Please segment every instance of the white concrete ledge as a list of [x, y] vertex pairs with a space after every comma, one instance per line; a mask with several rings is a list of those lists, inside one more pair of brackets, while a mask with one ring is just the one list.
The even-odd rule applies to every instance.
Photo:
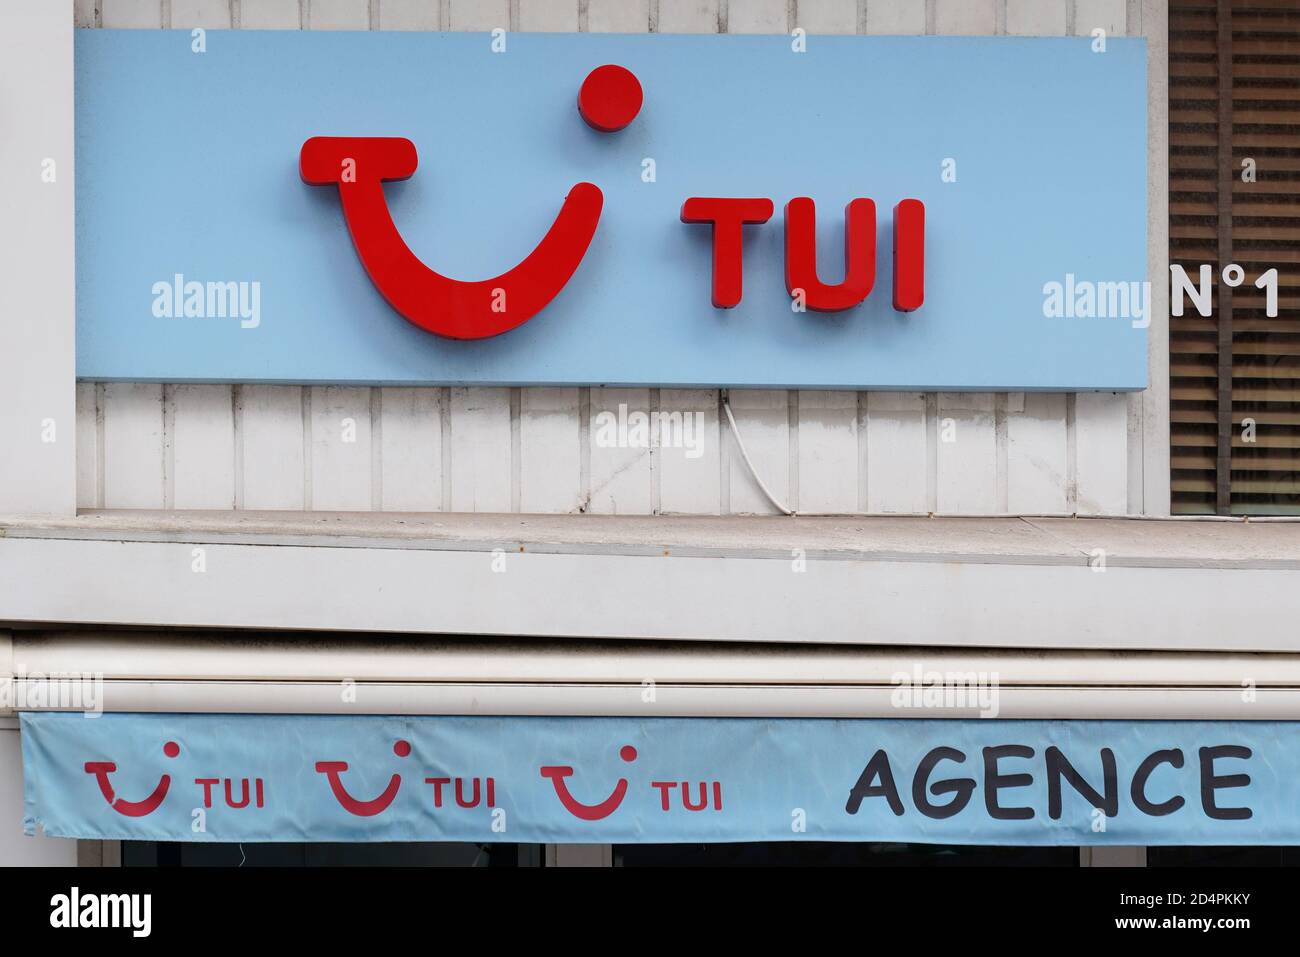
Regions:
[[1239, 567], [1300, 569], [1300, 521], [1234, 521], [1095, 518], [864, 516], [637, 516], [456, 513], [84, 510], [74, 517], [0, 516], [0, 537], [115, 541], [287, 545], [490, 552], [495, 549], [535, 553], [686, 557], [787, 558], [797, 549], [808, 558], [1086, 565], [1100, 548], [1108, 564], [1159, 567]]
[[378, 515], [114, 512], [60, 520], [0, 522], [0, 621], [536, 637], [616, 638], [989, 647], [1270, 651], [1300, 651], [1300, 525], [1100, 520], [803, 518], [598, 518], [590, 516]]

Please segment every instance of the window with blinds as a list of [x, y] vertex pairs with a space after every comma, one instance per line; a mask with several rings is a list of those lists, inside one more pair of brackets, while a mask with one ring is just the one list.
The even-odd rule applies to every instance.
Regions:
[[[1196, 285], [1202, 264], [1213, 267], [1213, 317], [1203, 319], [1188, 296], [1182, 317], [1170, 317], [1172, 502], [1174, 513], [1300, 514], [1300, 0], [1169, 0], [1169, 44], [1170, 262], [1182, 266]], [[1265, 291], [1254, 283], [1272, 267], [1277, 269], [1277, 317], [1266, 316]], [[1243, 268], [1245, 278], [1235, 289], [1224, 284], [1221, 270], [1233, 262]]]

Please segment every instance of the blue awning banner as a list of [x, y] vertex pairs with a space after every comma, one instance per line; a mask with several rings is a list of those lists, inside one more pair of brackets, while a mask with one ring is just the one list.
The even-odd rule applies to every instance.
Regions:
[[486, 717], [199, 714], [102, 714], [26, 712], [21, 715], [26, 831], [61, 837], [203, 842], [324, 841], [612, 842], [857, 841], [1022, 845], [1181, 844], [1300, 844], [1300, 723], [1269, 722]]

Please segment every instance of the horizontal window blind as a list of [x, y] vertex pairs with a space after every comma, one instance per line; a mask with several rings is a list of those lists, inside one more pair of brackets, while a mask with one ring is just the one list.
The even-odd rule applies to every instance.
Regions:
[[[1213, 318], [1201, 318], [1188, 299], [1183, 317], [1171, 317], [1171, 453], [1173, 508], [1177, 513], [1300, 514], [1300, 167], [1300, 0], [1172, 0], [1170, 7], [1170, 258], [1196, 282], [1202, 263], [1213, 267]], [[1273, 267], [1278, 270], [1278, 315], [1266, 316], [1266, 293], [1254, 282]], [[1221, 270], [1232, 262], [1243, 268], [1244, 280], [1234, 289], [1223, 284]]]

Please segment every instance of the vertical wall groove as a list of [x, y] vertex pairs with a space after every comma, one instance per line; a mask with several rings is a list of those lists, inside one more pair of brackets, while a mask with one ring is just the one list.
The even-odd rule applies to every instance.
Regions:
[[105, 485], [106, 467], [106, 453], [105, 449], [106, 429], [105, 423], [106, 393], [105, 383], [96, 383], [95, 390], [96, 467], [95, 486], [95, 504], [98, 509], [106, 507]]
[[[662, 453], [660, 447], [661, 434], [658, 430], [652, 429], [650, 446], [648, 450], [650, 487], [650, 510], [652, 514], [660, 514], [662, 510]], [[661, 389], [650, 389], [648, 400], [651, 422], [655, 422], [661, 410]]]
[[232, 388], [232, 422], [234, 431], [233, 442], [233, 476], [234, 482], [233, 500], [235, 510], [242, 510], [245, 506], [244, 441], [244, 404], [243, 399], [244, 387], [236, 383]]
[[1077, 394], [1071, 393], [1066, 395], [1066, 496], [1067, 512], [1076, 513], [1078, 509], [1077, 423]]
[[[1232, 0], [1218, 0], [1216, 9], [1217, 25], [1218, 114], [1217, 119], [1217, 253], [1219, 268], [1233, 262], [1233, 191], [1235, 176], [1232, 160], [1233, 102], [1232, 17]], [[1217, 284], [1217, 419], [1216, 442], [1216, 512], [1222, 516], [1231, 513], [1233, 335], [1233, 290], [1225, 281]]]
[[301, 412], [303, 484], [304, 492], [303, 497], [304, 509], [310, 511], [313, 507], [313, 488], [312, 471], [313, 461], [312, 396], [310, 387], [299, 387]]
[[579, 391], [579, 489], [580, 511], [587, 511], [590, 506], [592, 494], [590, 431], [591, 413], [591, 387], [581, 387]]
[[441, 441], [441, 509], [448, 512], [452, 510], [452, 485], [451, 481], [453, 452], [452, 445], [450, 405], [451, 405], [451, 387], [438, 388], [439, 396], [439, 426]]
[[786, 507], [797, 512], [800, 507], [800, 472], [799, 391], [791, 389], [788, 393], [787, 413], [788, 417], [788, 482], [789, 488]]
[[[510, 509], [513, 514], [521, 511], [522, 481], [521, 420], [521, 401], [522, 391], [519, 387], [509, 389], [510, 417], [510, 467], [511, 471], [510, 488]], [[512, 17], [516, 16], [514, 8], [512, 8]]]
[[162, 387], [162, 457], [163, 479], [163, 509], [175, 508], [175, 448], [176, 404], [175, 385], [165, 384]]
[[1003, 513], [1009, 512], [1008, 437], [1008, 394], [999, 392], [994, 398], [995, 475], [995, 489], [996, 511]]
[[938, 512], [938, 396], [934, 393], [927, 393], [924, 397], [924, 419], [926, 454], [925, 479], [926, 489], [926, 510], [930, 513]]
[[[370, 445], [370, 487], [371, 493], [370, 504], [371, 510], [380, 511], [384, 509], [383, 471], [382, 451], [383, 447], [383, 388], [373, 387], [369, 391]], [[377, 0], [371, 0], [373, 8]]]

